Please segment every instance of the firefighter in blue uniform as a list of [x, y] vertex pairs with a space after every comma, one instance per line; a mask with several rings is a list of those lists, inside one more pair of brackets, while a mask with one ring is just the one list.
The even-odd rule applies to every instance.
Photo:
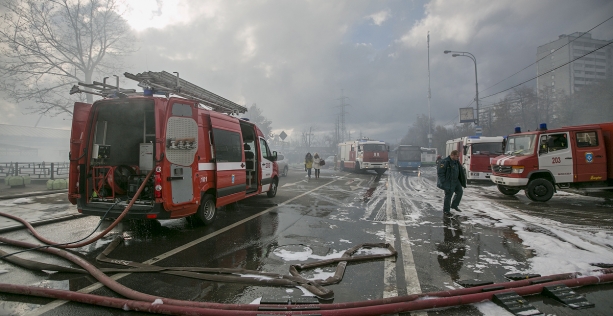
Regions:
[[450, 208], [460, 212], [459, 206], [463, 193], [463, 188], [466, 188], [466, 173], [464, 167], [459, 162], [459, 153], [457, 150], [453, 150], [448, 157], [441, 160], [437, 166], [437, 187], [445, 191], [444, 204], [443, 211], [446, 216], [452, 215]]

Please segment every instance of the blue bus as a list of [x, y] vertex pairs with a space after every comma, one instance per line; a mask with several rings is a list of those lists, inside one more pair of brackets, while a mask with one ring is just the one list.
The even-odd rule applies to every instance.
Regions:
[[420, 168], [421, 164], [421, 156], [422, 154], [421, 147], [416, 145], [399, 145], [394, 151], [394, 164], [398, 170], [416, 170]]

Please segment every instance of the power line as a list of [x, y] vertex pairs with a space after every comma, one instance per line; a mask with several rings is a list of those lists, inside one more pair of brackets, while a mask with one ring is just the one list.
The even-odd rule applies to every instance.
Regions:
[[613, 19], [613, 16], [609, 17], [609, 18], [595, 26], [586, 32], [583, 32], [582, 34], [571, 41], [570, 41], [564, 45], [552, 51], [548, 54], [539, 59], [535, 62], [527, 66], [513, 74], [504, 79], [489, 87], [488, 87], [480, 92], [483, 92], [501, 83], [532, 66], [536, 64], [540, 61], [544, 59], [552, 54], [558, 50], [559, 50], [580, 38], [584, 35], [595, 29], [595, 28], [612, 19]]
[[557, 69], [567, 65], [575, 61], [593, 53], [594, 52], [599, 50], [609, 45], [613, 44], [613, 42], [609, 42], [609, 43], [591, 51], [566, 63], [561, 65], [546, 72], [542, 74], [536, 76], [521, 83], [509, 88], [493, 94], [483, 97], [483, 99], [502, 93], [515, 88], [526, 83], [544, 75], [545, 75]]

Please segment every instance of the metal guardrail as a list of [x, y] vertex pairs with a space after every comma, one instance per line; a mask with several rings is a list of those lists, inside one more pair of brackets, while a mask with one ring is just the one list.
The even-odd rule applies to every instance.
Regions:
[[23, 176], [27, 175], [31, 178], [40, 179], [45, 179], [66, 178], [69, 173], [69, 162], [0, 162], [0, 176], [8, 177], [9, 176]]

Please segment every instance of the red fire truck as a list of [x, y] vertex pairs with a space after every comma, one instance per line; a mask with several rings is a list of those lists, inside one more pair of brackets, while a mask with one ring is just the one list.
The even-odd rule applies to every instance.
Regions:
[[360, 172], [368, 170], [373, 170], [382, 175], [388, 168], [388, 158], [389, 146], [383, 141], [370, 140], [369, 138], [363, 138], [355, 141], [351, 141], [338, 144], [338, 167], [342, 170], [354, 170]]
[[466, 171], [466, 178], [468, 182], [475, 181], [490, 181], [491, 170], [490, 163], [490, 159], [503, 153], [503, 136], [490, 137], [476, 136], [468, 136], [446, 141], [446, 157], [450, 154], [452, 150], [459, 150], [459, 161], [464, 167]]
[[219, 207], [266, 191], [269, 198], [276, 195], [278, 183], [277, 152], [271, 152], [262, 132], [255, 124], [231, 115], [246, 112], [246, 108], [212, 93], [165, 71], [136, 74], [125, 73], [125, 77], [138, 81], [144, 92], [119, 88], [119, 79], [116, 86], [95, 82], [91, 84], [78, 83], [90, 89], [86, 91], [74, 85], [70, 94], [82, 92], [94, 93], [105, 97], [91, 104], [75, 103], [74, 108], [70, 146], [69, 200], [84, 214], [101, 216], [110, 208], [109, 217], [117, 217], [125, 208], [145, 179], [148, 173], [153, 172], [126, 218], [143, 219], [169, 219], [189, 216], [205, 224], [213, 222]]
[[574, 188], [586, 190], [595, 189], [613, 189], [613, 144], [612, 139], [613, 123], [607, 123], [566, 127], [548, 130], [546, 124], [541, 124], [537, 130], [530, 132], [522, 132], [518, 126], [513, 134], [508, 136], [506, 147], [506, 154], [492, 159], [492, 165], [493, 175], [489, 178], [497, 185], [500, 192], [506, 195], [513, 195], [524, 189], [527, 196], [530, 200], [543, 202], [549, 200], [558, 188]]

